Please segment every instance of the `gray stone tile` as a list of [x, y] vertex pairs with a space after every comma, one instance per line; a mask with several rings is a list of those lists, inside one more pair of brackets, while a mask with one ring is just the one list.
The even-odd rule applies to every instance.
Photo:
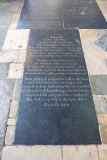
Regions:
[[0, 14], [0, 28], [4, 29], [2, 28], [8, 29], [9, 26], [11, 21], [12, 17], [11, 15], [4, 15]]
[[107, 65], [107, 59], [105, 59], [106, 67]]
[[96, 45], [102, 49], [107, 52], [107, 31], [105, 34], [98, 39], [95, 43]]
[[96, 112], [99, 114], [107, 114], [107, 96], [94, 96], [94, 101]]
[[0, 80], [0, 98], [9, 98], [13, 96], [13, 92], [14, 88], [15, 80]]
[[0, 63], [0, 79], [6, 78], [8, 71], [8, 64], [6, 63]]
[[107, 95], [107, 75], [91, 75], [90, 78], [91, 87], [93, 94], [98, 95]]
[[20, 96], [21, 88], [22, 80], [18, 80], [18, 78], [15, 83], [14, 91], [13, 94], [13, 98], [18, 99]]
[[6, 13], [7, 3], [8, 2], [5, 2], [1, 1], [0, 4], [0, 14], [5, 14]]
[[7, 32], [7, 30], [5, 29], [0, 29], [0, 50], [4, 42]]
[[8, 112], [9, 112], [10, 100], [9, 99], [5, 100], [7, 99], [3, 100], [4, 99], [1, 100], [0, 98], [0, 152], [4, 143], [4, 139], [6, 127]]

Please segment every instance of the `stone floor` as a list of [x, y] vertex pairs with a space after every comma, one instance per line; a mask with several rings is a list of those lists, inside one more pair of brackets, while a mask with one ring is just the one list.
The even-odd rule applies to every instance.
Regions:
[[[0, 3], [0, 155], [2, 155], [2, 160], [51, 160], [106, 160], [107, 158], [107, 30], [80, 29], [79, 30], [86, 63], [89, 75], [92, 92], [98, 121], [102, 144], [97, 146], [96, 145], [78, 146], [16, 146], [12, 145], [14, 134], [18, 105], [20, 93], [21, 84], [23, 75], [24, 65], [26, 57], [26, 53], [28, 42], [30, 30], [26, 29], [16, 30], [16, 28], [21, 11], [23, 4], [23, 0], [11, 0], [7, 1], [5, 0], [1, 0]], [[97, 2], [106, 20], [107, 20], [107, 0], [98, 0]]]

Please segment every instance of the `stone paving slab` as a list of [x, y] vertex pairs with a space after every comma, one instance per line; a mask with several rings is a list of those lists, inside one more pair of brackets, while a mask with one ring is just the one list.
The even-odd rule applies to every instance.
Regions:
[[3, 15], [0, 14], [0, 28], [3, 28], [8, 29], [9, 26], [11, 21], [12, 17], [11, 15], [5, 15], [7, 14]]
[[0, 63], [0, 79], [6, 78], [7, 77], [8, 69], [8, 64], [6, 63]]
[[24, 30], [23, 29], [19, 30], [8, 30], [8, 31], [5, 41], [3, 45], [2, 50], [18, 50], [27, 49], [28, 40], [29, 38], [29, 34], [30, 30], [28, 29]]
[[101, 96], [100, 95], [92, 97], [94, 98], [94, 102], [96, 111], [98, 114], [107, 114], [107, 96]]
[[2, 100], [4, 99], [0, 99], [0, 151], [1, 151], [4, 141], [5, 132], [6, 128], [6, 124], [9, 110], [10, 102], [10, 100], [8, 99]]
[[95, 44], [102, 49], [107, 52], [107, 31], [103, 36], [98, 39]]
[[107, 145], [100, 145], [98, 146], [99, 158], [101, 160], [107, 160]]
[[96, 146], [92, 145], [90, 146], [65, 146], [61, 147], [63, 148], [63, 160], [99, 160]]
[[0, 80], [0, 98], [5, 98], [3, 99], [7, 98], [11, 98], [13, 96], [13, 92], [15, 81], [16, 80]]
[[31, 146], [33, 147], [25, 146], [8, 146], [6, 147], [5, 147], [3, 151], [2, 160], [62, 160], [62, 156], [61, 147], [59, 146]]
[[107, 75], [91, 75], [90, 77], [90, 81], [93, 94], [98, 95], [107, 95]]

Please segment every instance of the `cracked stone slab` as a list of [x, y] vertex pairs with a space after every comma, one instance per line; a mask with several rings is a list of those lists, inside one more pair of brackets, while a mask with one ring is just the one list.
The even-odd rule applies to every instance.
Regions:
[[107, 52], [107, 31], [105, 34], [98, 39], [95, 43], [96, 45], [102, 49]]
[[6, 63], [0, 63], [0, 79], [6, 78], [8, 70], [8, 64]]
[[6, 127], [7, 118], [9, 110], [10, 102], [10, 100], [8, 99], [2, 100], [4, 99], [1, 100], [0, 98], [0, 151], [1, 151], [4, 141], [4, 139]]
[[13, 96], [13, 92], [14, 88], [15, 80], [0, 80], [0, 98], [11, 98]]

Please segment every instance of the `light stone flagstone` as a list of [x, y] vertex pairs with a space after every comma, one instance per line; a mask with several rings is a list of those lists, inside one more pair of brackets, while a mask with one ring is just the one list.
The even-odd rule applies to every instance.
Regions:
[[16, 29], [20, 15], [21, 14], [13, 14], [12, 20], [10, 25], [9, 28], [10, 29]]
[[107, 1], [103, 1], [101, 2], [97, 2], [102, 12], [102, 13], [107, 14]]
[[99, 160], [96, 146], [94, 145], [87, 146], [83, 145], [85, 146], [63, 146], [63, 160]]
[[28, 29], [19, 29], [21, 30], [18, 29], [16, 30], [8, 30], [8, 31], [5, 41], [3, 45], [2, 50], [13, 50], [11, 49], [20, 50], [28, 48], [27, 47], [29, 36], [30, 30]]
[[13, 98], [15, 99], [19, 99], [20, 95], [21, 89], [22, 80], [16, 80], [13, 94]]
[[0, 63], [0, 79], [2, 79], [6, 78], [8, 71], [8, 64], [4, 63]]
[[17, 114], [18, 106], [18, 100], [15, 100], [13, 99], [10, 106], [9, 118], [14, 118], [15, 119]]
[[12, 145], [14, 136], [15, 128], [15, 126], [8, 126], [6, 132], [5, 141], [5, 145]]
[[100, 48], [95, 45], [95, 42], [97, 39], [96, 35], [94, 30], [89, 30], [91, 29], [87, 30], [85, 29], [81, 30], [81, 29], [79, 30], [82, 43], [82, 46], [85, 59], [88, 71], [89, 74], [92, 75], [107, 75], [107, 70], [104, 58], [103, 59], [102, 50]]
[[98, 145], [97, 148], [98, 146], [99, 158], [101, 160], [107, 160], [107, 145]]
[[14, 62], [17, 62], [18, 61], [18, 57], [19, 51], [15, 50], [11, 51], [13, 50], [9, 51], [7, 51], [1, 52], [0, 57], [0, 62], [5, 63], [12, 62], [10, 63]]
[[102, 96], [100, 95], [96, 96], [93, 96], [95, 107], [97, 113], [100, 114], [107, 114], [107, 95]]
[[107, 144], [107, 124], [105, 125], [100, 125], [100, 129], [102, 140], [103, 143], [106, 144]]
[[9, 78], [16, 79], [21, 79], [23, 74], [24, 67], [23, 64], [15, 63], [13, 63], [9, 65], [9, 70], [7, 78], [8, 78], [11, 79]]
[[107, 114], [97, 114], [98, 123], [101, 124], [107, 124]]
[[15, 119], [8, 119], [7, 125], [10, 126], [15, 126], [16, 122]]
[[24, 50], [20, 50], [19, 53], [18, 62], [20, 63], [24, 63], [26, 59], [26, 52], [28, 51]]
[[6, 128], [7, 119], [9, 110], [10, 102], [10, 100], [8, 99], [2, 100], [4, 99], [0, 99], [0, 151], [1, 151], [4, 141], [5, 132]]
[[13, 94], [14, 87], [15, 83], [15, 80], [0, 80], [0, 98], [6, 99], [7, 98], [12, 98]]
[[[3, 149], [2, 160], [62, 160], [61, 146], [8, 146]], [[94, 160], [96, 160], [95, 158]]]

